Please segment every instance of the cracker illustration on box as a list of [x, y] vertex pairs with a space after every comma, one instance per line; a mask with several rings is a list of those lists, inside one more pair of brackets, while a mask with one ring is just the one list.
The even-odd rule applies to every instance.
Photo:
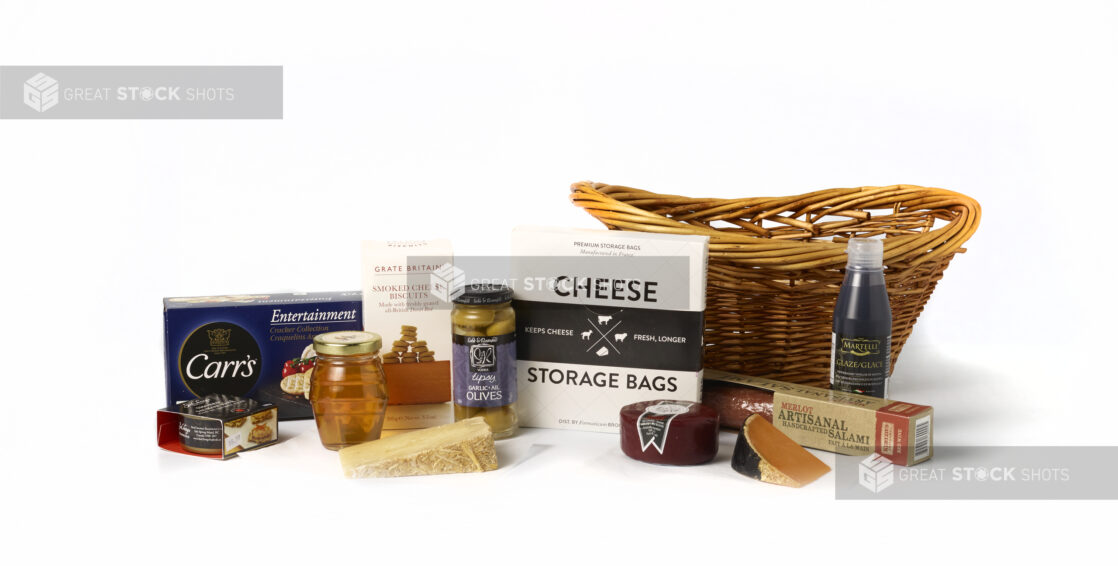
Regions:
[[255, 426], [250, 432], [248, 436], [248, 442], [261, 444], [275, 439], [275, 434], [273, 429], [267, 424], [262, 423]]

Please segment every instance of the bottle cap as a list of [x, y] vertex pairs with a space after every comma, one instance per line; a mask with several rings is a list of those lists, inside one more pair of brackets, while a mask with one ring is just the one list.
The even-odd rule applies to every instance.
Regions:
[[847, 268], [876, 269], [883, 268], [883, 241], [879, 239], [865, 238], [853, 238], [848, 241], [846, 251], [848, 255]]

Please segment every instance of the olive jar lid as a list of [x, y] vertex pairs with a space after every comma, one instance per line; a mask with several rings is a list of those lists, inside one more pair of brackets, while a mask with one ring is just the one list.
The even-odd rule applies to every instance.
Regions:
[[357, 331], [337, 331], [317, 335], [313, 340], [313, 346], [316, 353], [330, 355], [345, 355], [370, 354], [378, 352], [381, 347], [382, 341], [380, 335], [371, 332]]
[[453, 299], [454, 304], [473, 305], [494, 305], [508, 302], [512, 300], [513, 295], [512, 291], [508, 286], [496, 284], [471, 284], [465, 286], [461, 295]]

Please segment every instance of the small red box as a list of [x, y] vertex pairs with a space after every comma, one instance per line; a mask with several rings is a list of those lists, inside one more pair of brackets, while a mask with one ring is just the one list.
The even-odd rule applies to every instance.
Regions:
[[230, 396], [209, 396], [183, 403], [157, 411], [157, 443], [159, 447], [169, 451], [212, 459], [227, 459], [240, 452], [259, 448], [275, 443], [278, 439], [278, 409], [271, 403], [260, 404], [253, 400]]

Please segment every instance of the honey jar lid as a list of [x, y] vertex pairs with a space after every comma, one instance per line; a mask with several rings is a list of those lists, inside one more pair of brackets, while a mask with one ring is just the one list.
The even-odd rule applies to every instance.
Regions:
[[374, 354], [380, 350], [382, 341], [380, 336], [375, 333], [360, 331], [337, 331], [317, 335], [312, 342], [316, 353], [330, 355]]

